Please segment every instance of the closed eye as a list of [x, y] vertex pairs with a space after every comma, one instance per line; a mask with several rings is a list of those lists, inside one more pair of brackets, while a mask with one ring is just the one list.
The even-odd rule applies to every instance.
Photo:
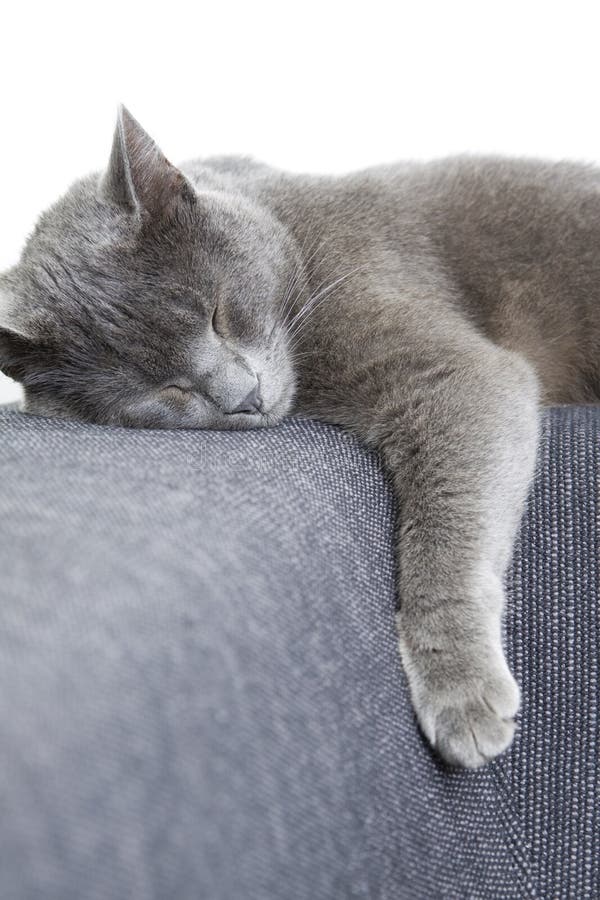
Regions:
[[179, 401], [189, 398], [192, 392], [191, 387], [185, 384], [171, 383], [161, 388], [160, 394], [163, 399]]
[[227, 324], [224, 318], [223, 312], [218, 302], [216, 303], [214, 308], [211, 322], [213, 331], [219, 336], [223, 338], [227, 337]]

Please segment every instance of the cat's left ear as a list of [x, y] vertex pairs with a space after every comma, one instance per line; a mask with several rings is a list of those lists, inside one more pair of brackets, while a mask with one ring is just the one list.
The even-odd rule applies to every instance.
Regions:
[[21, 380], [25, 374], [27, 362], [36, 350], [36, 340], [27, 324], [20, 316], [10, 284], [6, 275], [0, 274], [0, 370], [10, 377], [16, 380]]
[[103, 201], [155, 219], [167, 217], [175, 204], [183, 199], [189, 202], [194, 198], [193, 189], [182, 173], [168, 161], [157, 145], [125, 107], [120, 106], [108, 168], [101, 178], [98, 197]]

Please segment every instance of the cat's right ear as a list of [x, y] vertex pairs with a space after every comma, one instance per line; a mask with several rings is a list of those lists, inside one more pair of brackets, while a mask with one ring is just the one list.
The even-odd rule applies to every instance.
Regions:
[[19, 318], [15, 297], [5, 276], [0, 275], [0, 370], [5, 374], [18, 381], [22, 380], [28, 367], [27, 362], [35, 351], [36, 347], [36, 341], [29, 328]]
[[126, 108], [120, 106], [108, 168], [101, 178], [99, 186], [99, 200], [151, 219], [161, 219], [167, 216], [173, 204], [183, 197], [193, 198], [193, 190], [183, 174], [168, 161], [158, 146]]

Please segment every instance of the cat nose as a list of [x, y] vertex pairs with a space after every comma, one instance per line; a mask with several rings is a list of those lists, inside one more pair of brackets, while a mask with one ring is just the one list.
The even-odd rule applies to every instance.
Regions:
[[262, 408], [263, 401], [258, 383], [255, 386], [241, 403], [236, 408], [232, 410], [232, 413], [246, 413], [248, 414], [260, 412]]

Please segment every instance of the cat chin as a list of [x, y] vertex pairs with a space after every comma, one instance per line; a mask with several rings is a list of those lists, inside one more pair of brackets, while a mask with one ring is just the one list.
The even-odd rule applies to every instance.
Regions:
[[220, 417], [217, 421], [202, 425], [197, 425], [198, 429], [223, 430], [250, 430], [277, 426], [290, 411], [290, 404], [286, 402], [275, 406], [267, 412], [254, 415], [243, 414]]
[[29, 397], [25, 395], [19, 407], [21, 412], [30, 415], [48, 418], [57, 418], [88, 423], [121, 427], [161, 430], [250, 430], [277, 426], [289, 411], [290, 403], [284, 400], [276, 404], [267, 412], [254, 415], [242, 414], [219, 415], [208, 419], [202, 417], [195, 421], [191, 418], [183, 418], [179, 421], [162, 419], [160, 416], [143, 418], [115, 414], [102, 420], [79, 415], [75, 412], [66, 410], [58, 404], [48, 400]]

